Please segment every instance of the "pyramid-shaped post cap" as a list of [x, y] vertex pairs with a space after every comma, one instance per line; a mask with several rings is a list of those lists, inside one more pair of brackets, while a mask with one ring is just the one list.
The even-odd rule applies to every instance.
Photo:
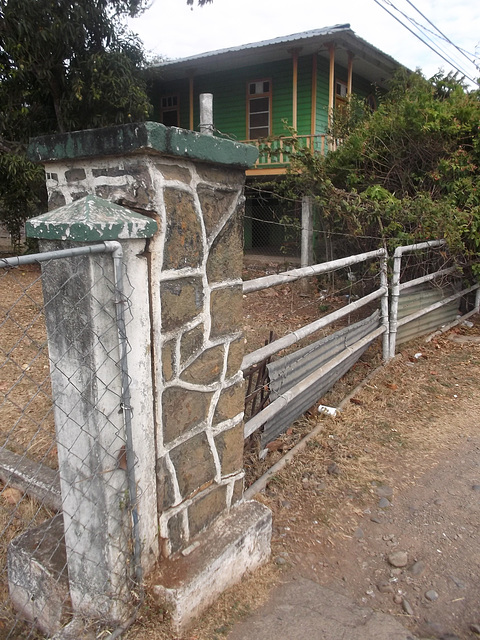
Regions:
[[88, 195], [76, 201], [26, 221], [26, 236], [32, 238], [55, 240], [71, 240], [81, 242], [88, 242], [152, 237], [158, 229], [156, 221], [131, 210], [93, 195]]

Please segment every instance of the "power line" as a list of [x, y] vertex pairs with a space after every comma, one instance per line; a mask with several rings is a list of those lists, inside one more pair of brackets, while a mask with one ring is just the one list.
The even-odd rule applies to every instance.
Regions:
[[444, 39], [456, 49], [472, 64], [478, 69], [480, 68], [477, 65], [474, 60], [470, 59], [466, 54], [464, 50], [456, 45], [435, 25], [431, 22], [429, 18], [424, 15], [410, 0], [406, 0], [408, 4], [418, 12]]
[[[378, 0], [374, 0], [378, 5], [412, 34], [437, 55], [443, 59], [446, 63], [450, 65], [463, 76], [469, 80], [474, 84], [478, 84], [477, 81], [472, 78], [455, 63], [452, 59], [447, 58], [448, 53], [439, 51], [433, 46], [424, 40], [419, 34], [414, 31], [398, 17], [393, 13], [383, 4]], [[403, 13], [391, 2], [387, 3], [400, 13]]]
[[[392, 0], [384, 0], [403, 16], [415, 27], [426, 36], [428, 40], [438, 47], [441, 52], [449, 58], [450, 62], [453, 66], [457, 65], [457, 69], [466, 77], [467, 73], [461, 65], [461, 63], [451, 54], [442, 49], [438, 43], [431, 38], [428, 34], [430, 34], [435, 38], [439, 39], [439, 36], [425, 26], [406, 14], [393, 4]], [[410, 0], [406, 0], [412, 7], [440, 33], [441, 39], [452, 46], [465, 56], [469, 63], [476, 67], [475, 62], [471, 59], [433, 24], [414, 6]]]
[[[440, 51], [449, 58], [451, 64], [456, 65], [463, 75], [467, 74], [463, 67], [461, 62], [451, 54], [445, 51], [438, 43], [439, 36], [430, 29], [405, 13], [396, 7], [394, 8], [403, 16], [416, 28], [435, 46], [437, 46]], [[476, 66], [473, 60], [465, 56], [470, 63]], [[448, 42], [442, 36], [441, 41]], [[429, 34], [438, 40], [432, 39], [428, 34]], [[461, 50], [459, 48], [452, 44], [457, 50]], [[390, 2], [388, 3], [392, 6], [395, 6]]]
[[[474, 79], [470, 77], [466, 71], [460, 67], [459, 63], [453, 60], [451, 56], [437, 45], [431, 38], [427, 37], [432, 43], [432, 46], [420, 35], [414, 31], [409, 27], [377, 0], [374, 1], [381, 7], [424, 44], [454, 68], [462, 75], [474, 83], [476, 83]], [[385, 3], [389, 5], [413, 24], [414, 21], [405, 14], [389, 0], [384, 0]]]

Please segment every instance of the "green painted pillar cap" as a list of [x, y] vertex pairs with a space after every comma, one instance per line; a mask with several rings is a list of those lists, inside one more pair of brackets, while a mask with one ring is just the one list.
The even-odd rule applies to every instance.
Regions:
[[156, 221], [133, 211], [93, 195], [88, 195], [76, 201], [53, 210], [37, 217], [29, 219], [26, 224], [26, 236], [32, 238], [58, 240], [70, 240], [82, 242], [102, 241], [152, 237], [158, 229]]

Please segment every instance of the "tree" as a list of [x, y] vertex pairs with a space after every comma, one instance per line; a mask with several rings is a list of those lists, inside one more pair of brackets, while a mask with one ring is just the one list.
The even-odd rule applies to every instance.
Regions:
[[373, 113], [364, 108], [359, 117], [358, 101], [352, 101], [351, 111], [343, 121], [343, 141], [337, 150], [321, 158], [301, 149], [295, 153], [284, 188], [289, 189], [289, 195], [313, 195], [322, 206], [325, 224], [329, 231], [364, 238], [364, 243], [397, 245], [445, 236], [453, 250], [462, 255], [466, 262], [478, 259], [480, 248], [480, 142], [479, 130], [480, 114], [480, 92], [467, 90], [459, 78], [439, 74], [428, 81], [419, 73], [400, 73], [393, 79], [390, 91], [383, 98], [377, 111]]
[[[123, 18], [139, 14], [145, 7], [146, 0], [0, 0], [0, 178], [2, 182], [0, 193], [0, 218], [13, 226], [30, 215], [43, 198], [39, 191], [40, 173], [25, 159], [24, 150], [30, 136], [145, 120], [151, 108], [139, 70], [144, 61], [143, 51], [139, 40], [125, 28]], [[25, 188], [23, 202], [19, 186], [23, 179]]]

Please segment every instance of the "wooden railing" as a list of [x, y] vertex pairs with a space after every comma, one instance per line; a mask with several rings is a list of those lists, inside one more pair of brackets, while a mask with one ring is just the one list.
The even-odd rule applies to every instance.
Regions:
[[255, 169], [283, 167], [289, 164], [291, 155], [293, 151], [309, 149], [312, 152], [317, 153], [323, 156], [328, 152], [336, 148], [339, 141], [330, 139], [326, 134], [320, 134], [316, 135], [300, 135], [293, 137], [286, 137], [280, 136], [276, 138], [269, 139], [247, 140], [242, 142], [256, 146], [259, 150], [259, 157], [255, 165]]

